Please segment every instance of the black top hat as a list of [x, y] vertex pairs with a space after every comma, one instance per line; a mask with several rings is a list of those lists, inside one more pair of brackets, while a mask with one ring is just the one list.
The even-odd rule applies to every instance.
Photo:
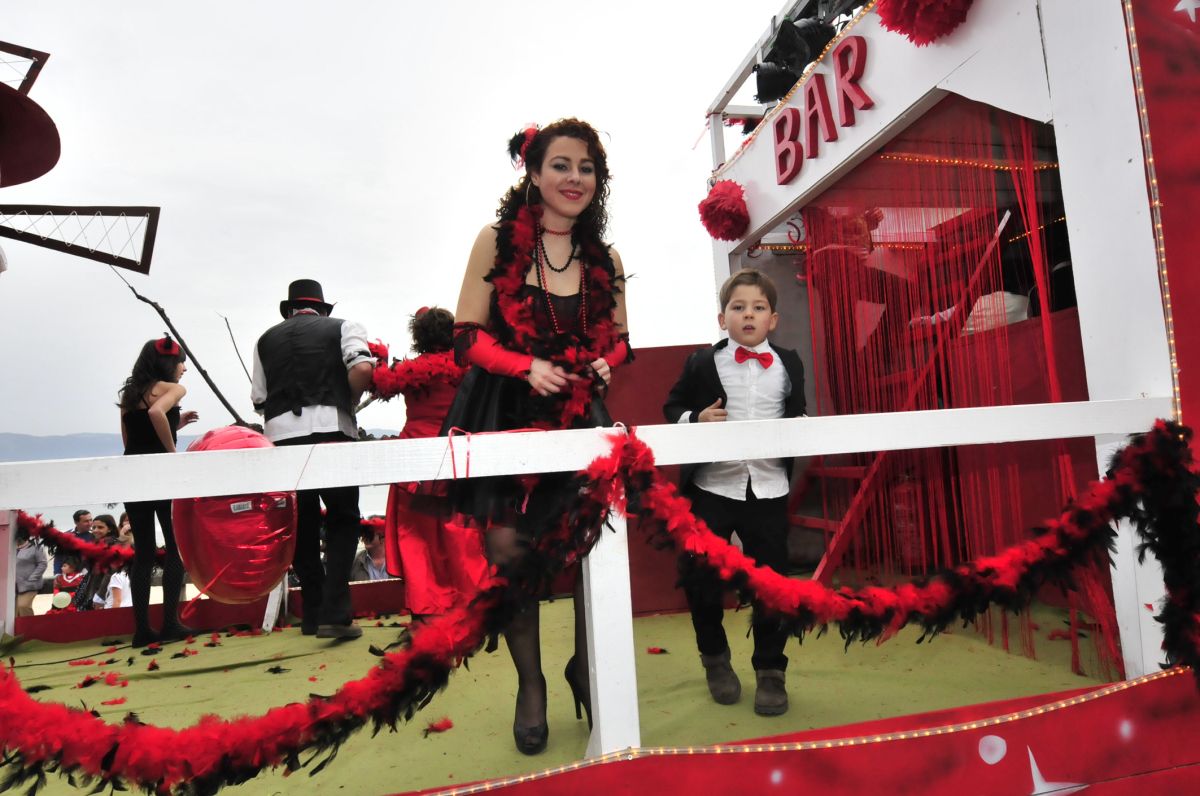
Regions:
[[316, 280], [306, 279], [297, 279], [290, 284], [288, 290], [288, 299], [280, 302], [280, 313], [285, 319], [289, 317], [290, 310], [298, 308], [311, 308], [321, 310], [323, 314], [328, 315], [332, 312], [333, 305], [324, 301], [322, 286]]

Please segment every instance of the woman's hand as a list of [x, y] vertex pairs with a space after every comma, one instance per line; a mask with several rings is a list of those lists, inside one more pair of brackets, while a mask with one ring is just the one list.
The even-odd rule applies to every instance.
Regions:
[[180, 429], [198, 420], [198, 412], [194, 410], [188, 410], [181, 413], [177, 429]]
[[591, 368], [604, 383], [606, 385], [610, 384], [612, 375], [612, 370], [607, 360], [603, 358], [599, 358], [591, 363]]
[[554, 365], [546, 360], [534, 358], [531, 363], [529, 372], [526, 379], [531, 386], [539, 395], [546, 396], [558, 393], [566, 387], [569, 381], [580, 379], [575, 374], [568, 374], [562, 367]]

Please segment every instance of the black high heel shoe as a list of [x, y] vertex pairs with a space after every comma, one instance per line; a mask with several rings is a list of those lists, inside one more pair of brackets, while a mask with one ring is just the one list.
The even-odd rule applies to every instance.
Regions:
[[[514, 717], [513, 731], [514, 741], [518, 751], [526, 755], [537, 755], [546, 749], [548, 742], [548, 723], [544, 718], [541, 724], [530, 727], [521, 727]], [[542, 688], [545, 694], [545, 684], [543, 679]], [[518, 689], [518, 702], [520, 699], [520, 689]], [[543, 696], [543, 706], [546, 700]]]
[[581, 709], [586, 712], [589, 730], [593, 727], [592, 712], [590, 702], [590, 684], [581, 685], [577, 683], [574, 676], [576, 661], [575, 656], [572, 656], [567, 663], [564, 675], [572, 693], [577, 721], [582, 718]]

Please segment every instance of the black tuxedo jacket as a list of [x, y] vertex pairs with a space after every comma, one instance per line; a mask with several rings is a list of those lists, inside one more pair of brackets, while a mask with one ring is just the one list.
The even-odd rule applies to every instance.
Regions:
[[[667, 422], [676, 423], [685, 412], [692, 412], [691, 422], [698, 422], [699, 412], [721, 398], [723, 408], [727, 403], [727, 395], [719, 377], [715, 362], [715, 353], [728, 345], [730, 341], [726, 338], [714, 345], [692, 353], [686, 361], [682, 374], [670, 391], [663, 409]], [[779, 364], [785, 368], [792, 387], [785, 400], [784, 417], [791, 418], [804, 415], [806, 408], [803, 365], [796, 351], [772, 345], [772, 349], [777, 355]], [[686, 464], [681, 467], [681, 486], [687, 486], [699, 464]], [[791, 474], [792, 461], [789, 457], [785, 462], [789, 478]]]

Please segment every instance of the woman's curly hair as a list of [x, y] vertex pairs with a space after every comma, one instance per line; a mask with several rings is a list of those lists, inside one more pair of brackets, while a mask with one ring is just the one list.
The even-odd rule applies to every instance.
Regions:
[[539, 189], [530, 182], [530, 173], [541, 170], [550, 143], [557, 137], [564, 136], [578, 139], [584, 143], [595, 167], [596, 191], [591, 202], [576, 221], [575, 229], [579, 239], [602, 243], [608, 224], [607, 204], [610, 176], [606, 154], [597, 131], [588, 123], [575, 118], [563, 118], [529, 136], [524, 129], [509, 140], [509, 155], [515, 160], [524, 160], [525, 173], [519, 182], [509, 190], [502, 200], [496, 215], [500, 221], [509, 221], [515, 218], [519, 209], [528, 203], [534, 206], [542, 201]]
[[419, 355], [450, 350], [453, 346], [453, 336], [454, 314], [447, 310], [436, 306], [420, 310], [411, 317], [409, 326], [414, 348]]

